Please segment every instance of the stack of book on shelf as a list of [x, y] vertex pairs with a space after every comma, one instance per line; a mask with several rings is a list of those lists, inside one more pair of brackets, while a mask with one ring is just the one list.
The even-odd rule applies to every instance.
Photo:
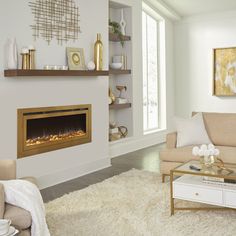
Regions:
[[217, 177], [209, 176], [204, 176], [203, 178], [203, 182], [209, 184], [223, 185], [226, 186], [232, 186], [236, 187], [236, 179], [229, 179]]

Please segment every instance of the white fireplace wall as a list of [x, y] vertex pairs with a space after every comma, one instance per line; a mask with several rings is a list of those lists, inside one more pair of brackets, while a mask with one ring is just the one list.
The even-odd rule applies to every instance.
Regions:
[[28, 0], [10, 0], [1, 2], [0, 15], [0, 26], [1, 30], [0, 45], [0, 105], [1, 109], [0, 118], [0, 159], [17, 159], [17, 108], [23, 108], [88, 104], [92, 104], [92, 142], [90, 143], [41, 154], [17, 160], [17, 167], [18, 177], [29, 175], [37, 177], [41, 188], [56, 184], [96, 170], [106, 167], [110, 165], [110, 160], [108, 156], [108, 118], [107, 99], [108, 77], [27, 77], [5, 78], [3, 74], [4, 68], [4, 59], [3, 52], [5, 42], [8, 37], [16, 37], [19, 49], [32, 43], [36, 48], [36, 62], [37, 68], [41, 68], [46, 64], [62, 65], [66, 63], [66, 46], [84, 48], [86, 63], [93, 58], [93, 46], [96, 39], [96, 33], [101, 33], [104, 47], [104, 69], [108, 69], [108, 29], [107, 25], [108, 13], [108, 0], [78, 0], [78, 4], [80, 12], [80, 19], [81, 33], [77, 42], [70, 42], [61, 46], [54, 40], [49, 46], [43, 39], [38, 39], [34, 43], [30, 26], [33, 22], [33, 17], [28, 6]]

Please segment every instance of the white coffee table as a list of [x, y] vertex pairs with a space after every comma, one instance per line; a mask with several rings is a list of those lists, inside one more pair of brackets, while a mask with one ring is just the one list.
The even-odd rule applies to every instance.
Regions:
[[[221, 169], [216, 166], [209, 168], [204, 167], [199, 161], [190, 161], [185, 163], [170, 171], [170, 182], [171, 204], [171, 215], [173, 215], [176, 210], [215, 210], [232, 209], [236, 209], [236, 184], [227, 185], [215, 183], [207, 183], [203, 182], [203, 176], [207, 176], [228, 179], [236, 180], [236, 165], [225, 165], [230, 171], [223, 169]], [[175, 207], [175, 199], [179, 199], [189, 201], [203, 203], [210, 205], [213, 205], [213, 207], [204, 207], [198, 208], [180, 207], [182, 208]], [[200, 168], [200, 171], [193, 170], [189, 169], [190, 165], [192, 165]], [[181, 176], [178, 178], [174, 179], [175, 176]]]

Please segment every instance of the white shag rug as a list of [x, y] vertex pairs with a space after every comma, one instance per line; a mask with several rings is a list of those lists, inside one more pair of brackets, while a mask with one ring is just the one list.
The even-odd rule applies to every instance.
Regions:
[[[120, 175], [113, 177], [102, 182], [88, 187], [82, 190], [73, 192], [50, 202], [46, 204], [47, 222], [52, 236], [140, 236], [203, 236], [231, 236], [236, 235], [236, 211], [177, 211], [174, 216], [170, 216], [169, 197], [169, 183], [162, 184], [159, 175], [155, 173], [133, 169]], [[178, 204], [184, 204], [187, 202], [179, 202]]]

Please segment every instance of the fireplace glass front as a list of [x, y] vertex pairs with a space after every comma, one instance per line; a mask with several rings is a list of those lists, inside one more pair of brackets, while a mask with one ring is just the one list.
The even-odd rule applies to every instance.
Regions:
[[91, 140], [91, 105], [80, 105], [78, 106], [59, 107], [47, 108], [18, 109], [18, 157], [22, 157], [62, 148], [76, 145], [92, 141]]

